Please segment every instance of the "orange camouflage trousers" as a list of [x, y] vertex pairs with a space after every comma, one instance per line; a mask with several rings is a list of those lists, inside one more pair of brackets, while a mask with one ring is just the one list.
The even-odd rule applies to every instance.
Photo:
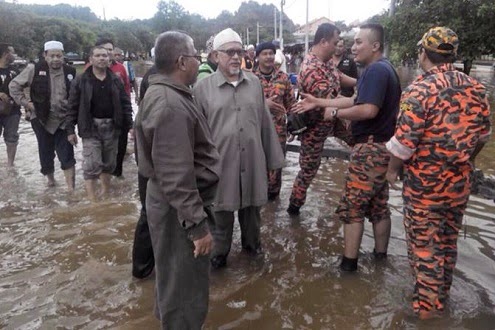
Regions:
[[363, 222], [366, 217], [371, 223], [390, 218], [390, 211], [388, 205], [389, 192], [388, 183], [386, 180], [386, 174], [390, 157], [384, 143], [373, 143], [371, 137], [368, 142], [356, 144], [353, 148], [347, 171], [344, 191], [336, 211], [338, 219], [346, 223]]
[[408, 258], [412, 269], [415, 282], [413, 297], [413, 308], [416, 313], [423, 311], [443, 311], [452, 284], [453, 274], [457, 258], [457, 242], [458, 234], [462, 224], [462, 220], [465, 207], [458, 206], [434, 211], [414, 206], [406, 205], [404, 209], [404, 223], [406, 235]]
[[294, 182], [292, 192], [290, 198], [290, 204], [300, 207], [305, 203], [308, 188], [316, 175], [321, 163], [321, 156], [323, 151], [325, 139], [329, 136], [334, 136], [349, 144], [351, 143], [352, 137], [349, 129], [347, 129], [342, 121], [338, 119], [334, 121], [324, 121], [320, 119], [315, 122], [313, 126], [309, 127], [300, 137], [301, 144], [299, 161], [300, 169]]

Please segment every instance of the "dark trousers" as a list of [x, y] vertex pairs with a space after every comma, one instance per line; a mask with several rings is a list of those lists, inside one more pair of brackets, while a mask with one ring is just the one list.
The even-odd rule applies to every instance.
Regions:
[[153, 251], [147, 218], [146, 205], [146, 193], [148, 178], [138, 174], [138, 185], [141, 204], [141, 210], [139, 219], [136, 226], [134, 237], [132, 256], [132, 273], [135, 278], [145, 278], [151, 273], [154, 267], [155, 263]]
[[203, 256], [193, 257], [194, 244], [187, 236], [186, 232], [179, 222], [176, 210], [164, 200], [159, 184], [155, 180], [149, 179], [147, 189], [146, 206], [148, 221], [156, 263], [155, 267], [156, 279], [156, 299], [155, 314], [161, 322], [162, 329], [201, 329], [207, 315], [209, 295], [209, 256]]
[[61, 164], [62, 171], [68, 169], [74, 166], [76, 162], [74, 156], [73, 146], [68, 141], [66, 131], [61, 129], [57, 129], [54, 134], [50, 134], [43, 126], [37, 118], [30, 121], [36, 136], [38, 144], [39, 158], [41, 166], [41, 173], [45, 175], [54, 173], [54, 165], [55, 151]]
[[[252, 206], [238, 210], [238, 217], [241, 230], [241, 238], [242, 248], [250, 252], [255, 252], [261, 247], [260, 232], [261, 221], [260, 208]], [[214, 246], [210, 257], [222, 256], [227, 257], [231, 248], [234, 223], [234, 212], [228, 211], [217, 211], [215, 214], [215, 221], [214, 225], [210, 225], [210, 231], [214, 239]]]
[[118, 151], [116, 161], [116, 166], [113, 175], [118, 177], [122, 176], [123, 168], [123, 162], [127, 151], [128, 137], [129, 130], [123, 129], [122, 128], [119, 138], [118, 147]]

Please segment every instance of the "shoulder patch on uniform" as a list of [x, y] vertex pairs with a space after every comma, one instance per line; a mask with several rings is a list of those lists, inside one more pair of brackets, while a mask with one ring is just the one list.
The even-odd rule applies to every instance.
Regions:
[[402, 102], [400, 105], [400, 110], [405, 112], [408, 111], [412, 110], [413, 106], [409, 103], [405, 102]]

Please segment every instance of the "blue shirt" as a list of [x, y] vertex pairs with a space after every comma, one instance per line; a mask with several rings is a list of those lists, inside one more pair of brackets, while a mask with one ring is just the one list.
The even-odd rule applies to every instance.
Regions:
[[374, 118], [370, 119], [352, 122], [352, 134], [354, 138], [362, 137], [372, 135], [384, 141], [390, 139], [394, 134], [399, 107], [401, 92], [400, 81], [391, 64], [387, 59], [383, 58], [368, 66], [358, 81], [358, 89], [355, 104], [373, 104], [379, 108], [378, 114]]

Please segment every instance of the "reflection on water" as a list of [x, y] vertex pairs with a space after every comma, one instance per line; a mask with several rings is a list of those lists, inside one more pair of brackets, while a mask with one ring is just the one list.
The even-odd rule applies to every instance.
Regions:
[[[297, 155], [289, 153], [284, 171], [281, 199], [264, 207], [262, 232], [265, 255], [260, 259], [253, 259], [241, 253], [238, 227], [228, 269], [212, 273], [210, 308], [206, 329], [413, 329], [420, 328], [493, 329], [495, 322], [495, 241], [494, 202], [472, 196], [467, 212], [465, 228], [459, 240], [459, 259], [450, 302], [444, 319], [426, 322], [417, 321], [410, 306], [412, 286], [401, 220], [401, 200], [399, 192], [392, 190], [390, 201], [393, 214], [393, 227], [388, 260], [382, 263], [375, 263], [370, 256], [373, 246], [372, 233], [368, 225], [363, 240], [359, 274], [342, 274], [336, 269], [343, 244], [340, 222], [334, 221], [333, 214], [341, 193], [346, 162], [335, 159], [324, 160], [299, 218], [291, 218], [285, 213], [293, 180], [298, 170]], [[39, 174], [36, 141], [28, 122], [21, 122], [21, 137], [15, 170], [6, 170], [5, 144], [0, 144], [0, 328], [13, 329], [51, 329], [58, 328], [93, 329], [115, 328], [125, 329], [157, 328], [158, 324], [152, 315], [153, 301], [153, 280], [138, 281], [131, 277], [130, 258], [134, 227], [138, 218], [137, 173], [132, 154], [125, 160], [124, 179], [114, 180], [113, 196], [94, 205], [85, 201], [81, 169], [81, 147], [76, 149], [77, 169], [77, 190], [74, 196], [66, 197], [63, 174], [56, 169], [57, 188], [46, 188], [44, 178]], [[485, 173], [494, 175], [494, 141], [481, 153], [478, 163]], [[491, 84], [489, 92], [493, 93], [493, 72], [483, 73], [478, 78]], [[412, 79], [413, 73], [404, 71], [403, 75]]]

